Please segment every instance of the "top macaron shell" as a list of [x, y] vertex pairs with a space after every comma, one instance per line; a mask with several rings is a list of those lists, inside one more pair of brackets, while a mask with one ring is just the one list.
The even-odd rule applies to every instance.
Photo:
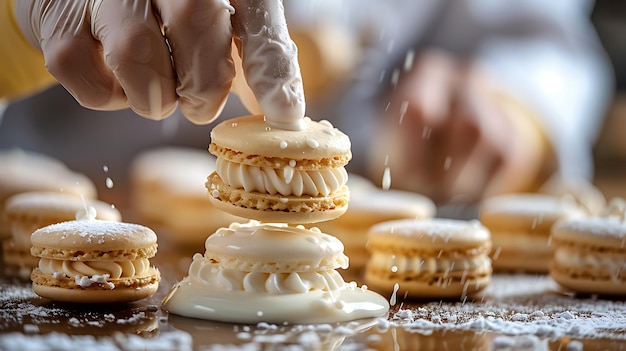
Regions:
[[155, 233], [150, 229], [142, 225], [129, 223], [100, 220], [85, 219], [64, 222], [51, 225], [36, 230], [31, 236], [31, 241], [34, 247], [49, 249], [92, 251], [94, 250], [103, 251], [130, 250], [148, 248], [156, 245], [157, 237]]
[[211, 132], [211, 139], [213, 143], [225, 148], [251, 155], [260, 155], [264, 157], [276, 157], [297, 160], [315, 160], [337, 155], [351, 155], [350, 149], [351, 145], [349, 137], [327, 122], [318, 122], [306, 117], [304, 123], [306, 127], [302, 130], [296, 131], [285, 130], [273, 127], [265, 122], [263, 115], [253, 115], [234, 118], [225, 123], [218, 124]]
[[83, 174], [75, 172], [66, 167], [61, 161], [38, 153], [16, 149], [6, 151], [0, 151], [0, 193], [0, 200], [18, 193], [30, 191], [57, 191], [83, 195], [86, 198], [95, 198], [98, 194], [95, 186], [91, 180]]
[[371, 227], [368, 234], [370, 243], [378, 245], [397, 246], [407, 250], [445, 250], [464, 249], [483, 245], [490, 240], [490, 232], [477, 221], [468, 221], [434, 218], [435, 219], [403, 220], [397, 220], [380, 223]]
[[74, 218], [76, 212], [86, 207], [94, 207], [97, 213], [96, 218], [105, 220], [116, 221], [121, 221], [121, 216], [120, 212], [109, 204], [101, 201], [89, 199], [85, 200], [75, 195], [56, 192], [26, 192], [15, 195], [8, 199], [5, 205], [5, 212], [8, 217], [55, 218], [60, 218], [64, 221]]
[[618, 249], [622, 250], [626, 249], [626, 223], [623, 218], [609, 217], [584, 217], [578, 218], [565, 219], [557, 222], [552, 229], [552, 238], [554, 242], [567, 243], [599, 248]]

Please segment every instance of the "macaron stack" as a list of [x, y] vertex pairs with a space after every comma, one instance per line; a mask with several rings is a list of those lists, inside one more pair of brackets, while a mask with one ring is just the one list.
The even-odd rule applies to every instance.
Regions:
[[346, 211], [349, 199], [345, 166], [351, 158], [350, 139], [327, 121], [316, 122], [305, 117], [302, 130], [285, 130], [276, 128], [265, 122], [262, 115], [235, 118], [221, 123], [212, 130], [209, 151], [217, 157], [216, 171], [209, 175], [206, 187], [215, 206], [234, 215], [260, 221], [232, 225], [218, 230], [206, 240], [204, 255], [196, 254], [190, 267], [188, 276], [174, 287], [164, 301], [164, 307], [171, 313], [206, 319], [249, 323], [262, 321], [275, 323], [322, 322], [329, 323], [384, 315], [390, 306], [385, 298], [371, 291], [346, 283], [336, 269], [348, 267], [348, 259], [343, 253], [343, 245], [338, 239], [315, 228], [308, 229], [292, 224], [308, 224], [337, 218]]

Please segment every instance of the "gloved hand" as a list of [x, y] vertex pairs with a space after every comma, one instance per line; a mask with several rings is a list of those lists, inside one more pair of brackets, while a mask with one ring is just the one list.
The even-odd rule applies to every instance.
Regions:
[[[226, 101], [236, 71], [231, 56], [231, 46], [234, 41], [242, 58], [244, 72], [249, 86], [269, 122], [287, 128], [297, 128], [304, 114], [305, 105], [296, 47], [288, 35], [282, 0], [223, 0], [121, 0], [117, 1], [87, 0], [19, 0], [16, 4], [16, 18], [26, 38], [43, 52], [47, 68], [54, 77], [85, 107], [102, 110], [113, 110], [131, 107], [138, 115], [157, 120], [169, 116], [180, 102], [182, 113], [194, 123], [202, 124], [211, 122], [219, 115]], [[242, 95], [242, 101], [248, 106], [255, 106], [256, 99]], [[244, 84], [238, 84], [238, 90], [244, 92], [248, 87]]]
[[504, 192], [527, 191], [536, 181], [545, 160], [545, 141], [539, 128], [531, 121], [533, 117], [521, 110], [509, 98], [475, 63], [458, 61], [443, 52], [429, 52], [420, 56], [411, 71], [405, 73], [396, 90], [391, 93], [390, 102], [386, 115], [381, 124], [376, 145], [384, 145], [377, 148], [378, 174], [382, 174], [382, 163], [385, 158], [392, 175], [392, 186], [419, 192], [429, 196], [439, 202], [454, 201], [472, 202], [486, 196]]

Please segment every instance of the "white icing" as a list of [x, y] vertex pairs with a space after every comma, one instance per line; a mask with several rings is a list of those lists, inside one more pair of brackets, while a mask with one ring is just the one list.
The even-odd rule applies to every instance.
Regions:
[[228, 291], [244, 291], [248, 292], [278, 294], [299, 293], [315, 290], [335, 290], [344, 286], [345, 282], [339, 273], [334, 270], [311, 272], [272, 273], [266, 272], [247, 272], [234, 269], [226, 269], [199, 254], [195, 254], [189, 269], [189, 276], [190, 282], [200, 284], [213, 289]]
[[281, 294], [259, 293], [244, 291], [232, 291], [214, 290], [192, 282], [187, 277], [173, 288], [163, 301], [163, 308], [170, 313], [188, 317], [235, 323], [258, 323], [263, 322], [280, 324], [285, 323], [331, 323], [357, 320], [365, 318], [384, 317], [389, 309], [389, 303], [384, 297], [372, 291], [347, 284], [342, 289], [336, 290], [332, 293], [320, 290], [309, 291], [304, 293]]
[[257, 191], [262, 193], [300, 196], [304, 195], [317, 196], [319, 195], [326, 196], [333, 192], [338, 191], [347, 182], [348, 176], [344, 167], [318, 170], [296, 170], [291, 167], [288, 168], [278, 169], [267, 167], [260, 167], [235, 163], [219, 158], [216, 165], [216, 171], [222, 180], [230, 186], [236, 188], [243, 189], [248, 192]]
[[111, 279], [127, 278], [136, 276], [140, 276], [146, 273], [150, 267], [149, 259], [141, 259], [130, 261], [75, 261], [41, 258], [39, 262], [39, 269], [45, 274], [57, 276], [61, 273], [68, 277], [83, 276], [91, 277], [94, 276], [108, 275]]
[[554, 261], [556, 265], [564, 267], [599, 270], [618, 273], [622, 271], [626, 270], [626, 259], [622, 253], [622, 255], [618, 254], [612, 255], [605, 252], [599, 253], [595, 253], [591, 251], [581, 252], [575, 248], [567, 246], [558, 246], [554, 255]]
[[374, 252], [371, 257], [369, 264], [373, 267], [385, 267], [393, 272], [413, 274], [426, 273], [435, 273], [472, 270], [490, 265], [490, 259], [484, 254], [471, 257], [458, 257], [454, 258], [442, 257], [421, 257], [417, 256], [409, 257], [401, 255], [397, 255], [381, 252]]
[[189, 268], [189, 274], [173, 288], [163, 302], [163, 306], [168, 312], [183, 316], [229, 322], [248, 323], [268, 322], [273, 323], [329, 323], [381, 316], [388, 312], [389, 305], [385, 298], [364, 288], [358, 288], [355, 283], [346, 284], [342, 277], [334, 268], [340, 267], [347, 268], [347, 258], [342, 252], [344, 247], [338, 239], [320, 232], [318, 228], [306, 229], [302, 226], [292, 227], [285, 224], [261, 224], [255, 220], [244, 224], [234, 223], [227, 228], [221, 228], [206, 240], [206, 255], [196, 254]]

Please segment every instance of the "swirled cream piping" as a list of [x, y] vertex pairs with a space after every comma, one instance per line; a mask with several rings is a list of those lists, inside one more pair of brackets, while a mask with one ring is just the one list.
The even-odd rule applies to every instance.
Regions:
[[316, 196], [320, 195], [325, 196], [340, 189], [348, 180], [347, 172], [344, 167], [320, 170], [316, 171], [306, 170], [296, 170], [292, 167], [288, 166], [282, 169], [276, 169], [269, 167], [260, 167], [241, 164], [218, 158], [216, 164], [216, 171], [220, 178], [231, 187], [243, 189], [248, 192], [255, 191], [271, 194], [280, 194], [284, 196], [292, 195], [297, 196], [305, 195]]
[[214, 289], [276, 294], [301, 293], [314, 290], [333, 291], [344, 287], [345, 283], [341, 275], [335, 270], [312, 272], [273, 273], [261, 272], [248, 272], [231, 269], [226, 269], [206, 259], [200, 254], [195, 254], [189, 270], [189, 277], [191, 281]]
[[58, 272], [62, 272], [66, 277], [103, 275], [109, 275], [110, 279], [128, 278], [145, 274], [150, 267], [149, 259], [141, 259], [130, 261], [76, 261], [60, 260], [41, 258], [39, 262], [39, 268], [43, 273], [52, 275]]
[[408, 257], [400, 255], [391, 255], [387, 253], [373, 253], [370, 264], [374, 267], [384, 267], [389, 269], [393, 272], [410, 273], [418, 274], [421, 273], [433, 273], [471, 270], [489, 265], [489, 258], [485, 255], [480, 255], [472, 257], [459, 258], [431, 257], [426, 258], [418, 257]]
[[616, 255], [604, 254], [598, 255], [591, 252], [578, 252], [577, 250], [570, 247], [558, 247], [555, 252], [554, 259], [555, 263], [560, 266], [586, 268], [606, 270], [613, 271], [626, 270], [626, 261], [623, 255]]

